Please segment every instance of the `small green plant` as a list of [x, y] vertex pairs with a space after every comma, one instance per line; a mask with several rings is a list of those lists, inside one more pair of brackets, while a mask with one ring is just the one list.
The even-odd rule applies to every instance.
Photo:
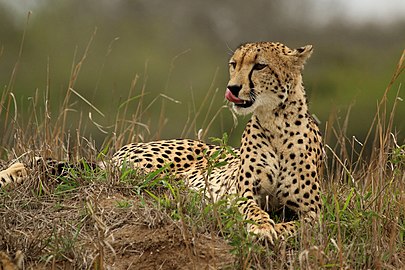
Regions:
[[[75, 164], [66, 164], [62, 171], [62, 175], [56, 177], [56, 181], [59, 182], [54, 192], [59, 195], [69, 192], [73, 191], [83, 185], [87, 183], [91, 183], [95, 181], [106, 181], [106, 172], [90, 166], [86, 161], [82, 160]], [[47, 177], [53, 177], [51, 174]]]
[[55, 190], [55, 194], [60, 195], [65, 194], [63, 193], [71, 192], [80, 187], [80, 183], [77, 180], [77, 172], [76, 172], [72, 170], [71, 172], [72, 174], [68, 176], [57, 177], [60, 182], [57, 186]]
[[391, 153], [390, 156], [389, 163], [392, 165], [391, 168], [395, 173], [396, 174], [400, 174], [404, 172], [405, 166], [405, 144], [401, 145], [399, 145], [396, 143], [395, 142], [395, 147], [393, 148]]
[[117, 200], [116, 202], [116, 206], [119, 208], [129, 208], [134, 204], [129, 200], [124, 199], [122, 200]]
[[82, 226], [77, 226], [75, 230], [71, 232], [60, 232], [55, 229], [50, 237], [45, 241], [45, 245], [48, 250], [47, 255], [44, 255], [43, 259], [46, 263], [50, 263], [49, 262], [66, 258], [66, 256], [72, 256], [74, 253], [77, 246], [76, 246], [81, 227]]

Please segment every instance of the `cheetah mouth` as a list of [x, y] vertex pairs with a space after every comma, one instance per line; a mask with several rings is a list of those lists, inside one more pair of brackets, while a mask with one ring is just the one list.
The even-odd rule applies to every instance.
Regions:
[[237, 97], [228, 89], [227, 89], [225, 94], [225, 98], [229, 101], [233, 103], [237, 107], [243, 108], [247, 108], [253, 105], [253, 101], [249, 100], [243, 100]]

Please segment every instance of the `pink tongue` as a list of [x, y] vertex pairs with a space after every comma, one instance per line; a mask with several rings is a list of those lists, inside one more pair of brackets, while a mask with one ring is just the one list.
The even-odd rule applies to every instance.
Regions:
[[229, 101], [235, 103], [237, 103], [238, 104], [243, 102], [244, 101], [240, 99], [233, 95], [231, 91], [228, 89], [227, 89], [225, 94], [225, 98]]

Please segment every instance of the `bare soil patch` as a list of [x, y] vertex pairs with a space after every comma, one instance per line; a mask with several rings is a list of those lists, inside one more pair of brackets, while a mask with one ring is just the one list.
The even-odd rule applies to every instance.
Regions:
[[54, 193], [38, 195], [38, 186], [32, 178], [27, 184], [3, 192], [0, 197], [0, 250], [6, 251], [11, 255], [21, 249], [25, 256], [24, 269], [87, 269], [91, 268], [102, 269], [216, 269], [232, 265], [234, 259], [230, 252], [230, 247], [223, 238], [208, 232], [198, 232], [179, 221], [172, 220], [166, 213], [147, 198], [133, 196], [124, 188], [101, 183], [89, 183], [62, 194], [56, 195]]

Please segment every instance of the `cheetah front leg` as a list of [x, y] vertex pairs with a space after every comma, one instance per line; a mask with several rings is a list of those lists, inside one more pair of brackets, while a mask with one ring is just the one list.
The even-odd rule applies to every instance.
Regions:
[[251, 222], [247, 227], [248, 232], [250, 232], [262, 239], [267, 239], [272, 245], [277, 238], [278, 238], [278, 234], [283, 231], [278, 226], [270, 217], [268, 213], [261, 209], [254, 198], [254, 194], [248, 188], [244, 190], [245, 191], [240, 190], [243, 200], [238, 202], [238, 207], [240, 211], [243, 215], [245, 220]]
[[256, 235], [260, 238], [267, 239], [270, 243], [274, 244], [274, 241], [278, 239], [278, 235], [282, 230], [275, 223], [270, 217], [268, 213], [261, 209], [258, 203], [258, 198], [257, 189], [257, 185], [255, 188], [252, 173], [249, 171], [244, 171], [247, 169], [242, 166], [239, 171], [237, 189], [238, 193], [242, 200], [238, 201], [238, 206], [239, 210], [243, 215], [245, 220], [251, 222], [247, 227], [248, 232], [250, 232]]
[[27, 176], [27, 170], [24, 164], [20, 163], [15, 163], [5, 170], [1, 171], [0, 172], [0, 188], [1, 188], [10, 184], [17, 184], [22, 183]]
[[261, 239], [266, 239], [272, 244], [274, 244], [274, 241], [278, 239], [278, 235], [280, 231], [274, 221], [270, 218], [269, 214], [262, 210], [257, 204], [254, 200], [247, 199], [247, 201], [239, 203], [239, 208], [245, 219], [252, 222], [252, 224], [248, 224], [247, 228], [248, 232], [250, 232], [257, 236]]
[[274, 244], [274, 241], [278, 239], [283, 239], [286, 237], [295, 235], [297, 231], [297, 222], [295, 221], [276, 223], [272, 220], [267, 212], [260, 208], [256, 200], [252, 199], [255, 196], [249, 194], [249, 192], [244, 192], [245, 196], [242, 197], [247, 200], [242, 200], [238, 205], [240, 211], [244, 216], [245, 220], [251, 221], [253, 224], [248, 224], [247, 228], [248, 232], [252, 233], [262, 239], [268, 240], [272, 244]]
[[[299, 214], [300, 221], [306, 224], [312, 224], [317, 222], [321, 211], [322, 206], [321, 195], [320, 196], [321, 190], [319, 182], [319, 168], [314, 163], [309, 160], [303, 160], [302, 165], [303, 166], [293, 167], [294, 171], [281, 170], [280, 179], [284, 179], [284, 181], [280, 181], [277, 185], [276, 196], [279, 203], [284, 206]], [[286, 235], [294, 235], [298, 230], [297, 222], [288, 222], [284, 223], [276, 224], [276, 231], [281, 234]]]
[[[272, 244], [274, 244], [274, 241], [278, 239], [285, 239], [285, 237], [290, 237], [296, 235], [298, 230], [298, 225], [297, 221], [292, 221], [286, 222], [276, 223], [270, 218], [269, 214], [260, 207], [256, 199], [255, 201], [255, 195], [249, 191], [248, 187], [244, 192], [240, 193], [245, 200], [240, 201], [238, 205], [240, 211], [244, 216], [245, 220], [251, 221], [253, 224], [248, 224], [247, 228], [248, 232], [250, 232], [256, 235], [261, 239], [266, 239]], [[317, 216], [317, 211], [309, 211], [304, 213], [300, 212], [301, 219], [303, 222], [311, 224], [315, 220]], [[293, 209], [298, 211], [299, 213], [298, 209]]]
[[[297, 231], [297, 222], [293, 221], [289, 222], [275, 223], [264, 209], [259, 206], [264, 205], [260, 200], [264, 197], [272, 198], [267, 204], [270, 208], [284, 206], [290, 208], [301, 216], [304, 221], [310, 221], [314, 219], [319, 211], [318, 207], [306, 194], [316, 195], [319, 191], [318, 184], [310, 185], [311, 191], [302, 187], [302, 183], [291, 179], [289, 172], [281, 168], [274, 152], [269, 149], [254, 150], [252, 151], [241, 149], [241, 165], [239, 169], [237, 181], [237, 191], [239, 195], [243, 200], [239, 201], [238, 206], [245, 219], [252, 222], [248, 226], [248, 231], [254, 233], [260, 238], [265, 238], [272, 244], [276, 239], [285, 237], [295, 235]], [[314, 197], [315, 200], [319, 200], [319, 195]]]

